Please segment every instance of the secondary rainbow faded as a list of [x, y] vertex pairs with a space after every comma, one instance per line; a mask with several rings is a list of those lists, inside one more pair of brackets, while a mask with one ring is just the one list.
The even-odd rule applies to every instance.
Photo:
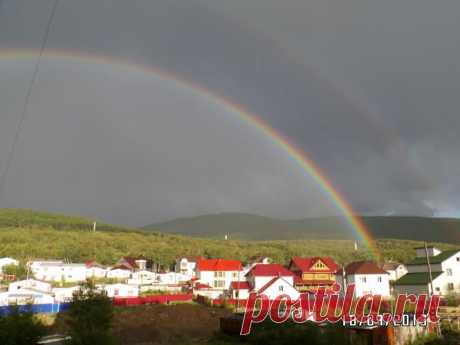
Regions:
[[[172, 81], [191, 90], [199, 95], [219, 104], [232, 113], [236, 114], [243, 121], [257, 130], [261, 132], [280, 148], [306, 172], [310, 176], [313, 178], [327, 196], [331, 199], [338, 209], [345, 217], [356, 233], [364, 242], [376, 259], [380, 259], [380, 254], [375, 242], [370, 232], [360, 218], [356, 216], [351, 206], [332, 184], [325, 173], [298, 147], [291, 141], [273, 128], [259, 117], [233, 101], [223, 96], [211, 91], [200, 85], [194, 82], [165, 71], [136, 62], [105, 56], [72, 51], [46, 50], [41, 59], [58, 59], [73, 60], [86, 63], [110, 65], [120, 68], [137, 70], [143, 73], [150, 74], [161, 79]], [[0, 59], [38, 59], [39, 53], [37, 50], [24, 49], [2, 49], [0, 52]]]

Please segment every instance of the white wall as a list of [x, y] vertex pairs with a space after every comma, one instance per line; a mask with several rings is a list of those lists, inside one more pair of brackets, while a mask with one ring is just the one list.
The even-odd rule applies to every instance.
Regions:
[[107, 296], [111, 298], [116, 297], [135, 297], [139, 296], [139, 288], [137, 285], [119, 284], [108, 284], [110, 285], [105, 285], [100, 287], [107, 292]]
[[279, 278], [281, 279], [278, 279], [265, 290], [261, 293], [265, 295], [271, 300], [275, 299], [277, 297], [282, 294], [285, 294], [290, 296], [291, 300], [295, 300], [299, 298], [300, 293], [292, 286], [292, 284], [287, 281], [283, 278]]
[[73, 286], [75, 287], [61, 288], [54, 288], [53, 287], [52, 292], [56, 301], [61, 303], [68, 302], [72, 301], [73, 297], [73, 294], [81, 288], [78, 286]]
[[[441, 278], [441, 293], [443, 294], [456, 293], [460, 293], [460, 250], [457, 254], [444, 261], [442, 264], [442, 268], [443, 274], [438, 278]], [[453, 284], [455, 290], [449, 290], [448, 285], [449, 283]]]
[[[223, 271], [223, 277], [214, 277], [214, 271], [199, 271], [198, 276], [200, 283], [204, 284], [208, 284], [212, 288], [223, 290], [228, 290], [232, 281], [244, 281], [245, 279], [242, 272], [236, 271]], [[217, 282], [222, 282], [222, 286], [217, 287], [214, 283]]]
[[54, 303], [54, 297], [50, 293], [33, 291], [33, 290], [24, 289], [19, 291], [11, 291], [0, 293], [0, 306], [13, 305], [17, 305], [15, 304], [22, 305], [31, 303], [34, 304], [50, 304]]
[[14, 282], [9, 284], [8, 292], [17, 292], [21, 291], [25, 289], [32, 289], [41, 291], [46, 292], [51, 292], [52, 288], [51, 284], [45, 282], [39, 281], [32, 279], [28, 279], [30, 280], [25, 280]]
[[118, 279], [127, 279], [131, 277], [131, 271], [122, 269], [114, 269], [107, 272], [107, 278]]
[[83, 264], [70, 264], [50, 262], [43, 262], [38, 264], [31, 266], [33, 275], [37, 279], [45, 281], [51, 281], [58, 282], [62, 281], [69, 282], [81, 282], [86, 280], [86, 266]]
[[104, 268], [96, 266], [92, 267], [88, 267], [86, 270], [86, 277], [89, 278], [102, 278], [106, 277], [108, 270]]
[[191, 262], [186, 259], [187, 258], [183, 258], [178, 262], [176, 264], [175, 269], [176, 273], [181, 273], [191, 278], [195, 277], [196, 273], [196, 262]]
[[347, 284], [355, 283], [355, 296], [358, 297], [368, 294], [385, 296], [386, 297], [390, 296], [389, 274], [357, 274], [355, 275], [347, 275]]

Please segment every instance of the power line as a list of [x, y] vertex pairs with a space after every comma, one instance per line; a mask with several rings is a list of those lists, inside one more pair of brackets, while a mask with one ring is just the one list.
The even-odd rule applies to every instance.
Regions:
[[21, 132], [27, 115], [30, 97], [32, 92], [32, 90], [37, 78], [40, 64], [48, 39], [51, 27], [56, 11], [59, 0], [55, 0], [53, 5], [49, 19], [46, 27], [45, 32], [40, 49], [38, 58], [37, 58], [34, 69], [33, 74], [28, 87], [23, 106], [20, 119], [14, 136], [12, 145], [8, 154], [5, 168], [0, 176], [0, 202], [2, 199], [4, 190], [9, 170], [14, 157], [14, 155], [19, 138]]

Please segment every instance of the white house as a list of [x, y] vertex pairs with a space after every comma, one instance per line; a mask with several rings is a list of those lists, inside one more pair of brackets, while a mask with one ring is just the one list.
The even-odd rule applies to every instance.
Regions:
[[[250, 289], [247, 293], [255, 292], [266, 295], [271, 301], [282, 294], [289, 295], [291, 299], [296, 299], [299, 297], [299, 293], [294, 286], [294, 273], [283, 266], [279, 264], [255, 264], [246, 275], [246, 278]], [[245, 293], [244, 289], [239, 291], [239, 295], [244, 295]]]
[[229, 290], [230, 286], [233, 281], [245, 281], [244, 277], [242, 273], [242, 266], [240, 261], [235, 260], [213, 259], [208, 259], [204, 260], [200, 260], [197, 265], [197, 276], [199, 283], [203, 286], [209, 286], [212, 291], [212, 296], [218, 296], [223, 295], [224, 292]]
[[72, 286], [74, 287], [60, 288], [53, 288], [52, 291], [55, 301], [60, 303], [71, 302], [73, 298], [74, 293], [76, 293], [80, 288], [80, 286]]
[[460, 250], [451, 250], [442, 252], [438, 249], [434, 247], [428, 247], [428, 258], [431, 268], [431, 275], [433, 286], [433, 291], [431, 290], [430, 277], [425, 248], [416, 248], [416, 258], [407, 264], [408, 273], [395, 282], [395, 287], [394, 291], [396, 294], [403, 293], [416, 293], [414, 294], [431, 293], [441, 295], [457, 294], [460, 293]]
[[52, 261], [42, 261], [40, 262], [34, 262], [30, 265], [33, 275], [36, 279], [46, 281], [63, 282], [80, 282], [85, 281], [87, 277], [86, 268], [85, 264], [77, 263], [68, 263]]
[[277, 277], [281, 277], [289, 283], [289, 284], [294, 285], [294, 273], [290, 271], [286, 268], [279, 264], [256, 264], [250, 269], [246, 275], [246, 279], [251, 287], [251, 290], [258, 291], [274, 278]]
[[373, 262], [369, 261], [352, 262], [345, 267], [346, 283], [347, 284], [355, 283], [355, 297], [360, 297], [368, 294], [375, 295], [380, 295], [383, 297], [390, 297], [390, 291], [389, 274]]
[[389, 275], [389, 280], [391, 281], [395, 281], [399, 279], [406, 274], [407, 274], [408, 271], [405, 265], [401, 263], [395, 262], [386, 262], [382, 267]]
[[116, 266], [114, 267], [108, 271], [106, 277], [108, 278], [122, 280], [126, 280], [130, 278], [132, 273], [132, 272], [128, 267], [122, 266]]
[[119, 284], [114, 284], [100, 285], [99, 288], [105, 291], [106, 291], [108, 297], [112, 298], [115, 297], [138, 297], [139, 295], [139, 286], [135, 285], [126, 284], [122, 284], [118, 283]]
[[245, 300], [249, 297], [249, 293], [251, 289], [251, 288], [248, 282], [238, 282], [236, 281], [231, 283], [229, 291], [229, 295], [232, 299], [236, 299]]
[[157, 274], [153, 272], [144, 270], [142, 271], [133, 272], [130, 279], [128, 279], [128, 284], [132, 284], [141, 285], [151, 284], [155, 283], [157, 278]]
[[25, 288], [17, 291], [11, 291], [0, 293], [0, 306], [16, 305], [35, 304], [50, 304], [54, 303], [54, 298], [51, 292], [39, 291], [37, 290]]
[[89, 278], [98, 279], [106, 277], [108, 271], [107, 268], [101, 265], [94, 261], [89, 261], [85, 263], [86, 269], [86, 277]]
[[27, 289], [28, 290], [34, 290], [49, 293], [53, 292], [52, 291], [52, 287], [49, 283], [32, 279], [18, 281], [10, 283], [8, 288], [8, 292], [19, 292]]
[[3, 257], [5, 258], [0, 258], [0, 273], [4, 272], [2, 271], [3, 267], [7, 266], [12, 265], [18, 266], [19, 265], [19, 261], [9, 257]]
[[299, 298], [300, 292], [296, 290], [290, 280], [283, 276], [279, 276], [271, 279], [270, 281], [257, 291], [258, 294], [262, 294], [266, 296], [271, 300], [273, 300], [281, 295], [288, 295], [291, 300], [296, 300]]
[[195, 256], [184, 256], [176, 259], [175, 270], [176, 273], [180, 273], [184, 275], [189, 277], [189, 279], [196, 277], [196, 268], [197, 262], [204, 259], [203, 257]]

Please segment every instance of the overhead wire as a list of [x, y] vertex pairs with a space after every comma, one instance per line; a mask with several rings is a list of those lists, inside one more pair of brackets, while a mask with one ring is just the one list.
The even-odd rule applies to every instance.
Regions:
[[19, 140], [20, 134], [23, 129], [26, 118], [28, 113], [28, 109], [33, 88], [37, 79], [41, 61], [47, 44], [52, 25], [56, 12], [58, 6], [59, 0], [54, 0], [50, 15], [48, 19], [47, 24], [39, 52], [39, 55], [35, 63], [33, 73], [28, 86], [18, 124], [15, 131], [12, 144], [7, 156], [5, 167], [0, 175], [0, 203], [3, 198], [8, 175], [15, 153]]

